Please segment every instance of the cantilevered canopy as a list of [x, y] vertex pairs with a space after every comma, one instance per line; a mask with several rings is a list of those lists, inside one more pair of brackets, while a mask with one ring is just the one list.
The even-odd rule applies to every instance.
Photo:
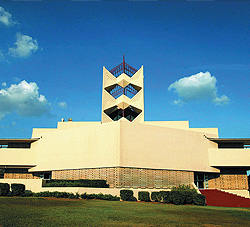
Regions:
[[250, 138], [206, 138], [209, 139], [211, 141], [218, 143], [216, 144], [223, 143], [243, 143], [245, 145], [250, 145]]
[[0, 139], [0, 145], [7, 145], [15, 143], [19, 143], [19, 144], [21, 143], [28, 144], [26, 143], [30, 144], [34, 142], [39, 140], [39, 138], [34, 138], [30, 139]]

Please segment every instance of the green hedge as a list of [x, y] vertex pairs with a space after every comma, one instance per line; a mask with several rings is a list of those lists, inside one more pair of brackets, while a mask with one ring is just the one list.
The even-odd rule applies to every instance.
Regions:
[[184, 185], [180, 185], [177, 187], [173, 187], [170, 194], [171, 203], [186, 204], [194, 204], [194, 196], [196, 196], [198, 194], [196, 190], [195, 189], [191, 189], [190, 186]]
[[172, 193], [169, 191], [162, 191], [164, 192], [162, 196], [162, 202], [165, 203], [172, 203], [172, 199], [170, 195]]
[[106, 182], [106, 180], [95, 180], [82, 179], [78, 180], [46, 180], [46, 182], [44, 186], [42, 187], [86, 187], [103, 188], [109, 188], [109, 186]]
[[105, 200], [112, 201], [119, 201], [120, 199], [119, 197], [111, 195], [112, 194], [101, 194], [103, 193], [95, 194], [91, 194], [83, 193], [85, 194], [81, 194], [80, 197], [83, 199], [88, 199], [86, 200], [93, 199]]
[[5, 196], [9, 193], [10, 189], [10, 185], [7, 183], [0, 183], [0, 196]]
[[122, 189], [124, 190], [120, 190], [120, 196], [121, 200], [126, 201], [137, 201], [137, 200], [133, 195], [133, 191], [131, 190]]
[[20, 184], [15, 183], [11, 184], [11, 191], [14, 196], [18, 196], [22, 194], [22, 192], [23, 194], [25, 190], [25, 186], [24, 184]]
[[0, 178], [3, 179], [4, 177], [5, 170], [4, 169], [0, 169]]
[[20, 196], [25, 197], [32, 197], [33, 196], [33, 192], [29, 190], [25, 190]]
[[145, 191], [139, 191], [138, 194], [138, 200], [148, 202], [152, 201], [150, 199], [150, 198], [149, 194], [150, 196], [149, 192]]
[[173, 204], [177, 205], [181, 205], [185, 204], [185, 197], [183, 191], [174, 191], [176, 190], [170, 192], [170, 199]]
[[42, 191], [44, 192], [33, 193], [33, 196], [36, 197], [49, 197], [64, 198], [69, 198], [69, 197], [73, 199], [77, 199], [78, 197], [76, 196], [72, 196], [75, 194], [71, 193], [63, 192], [54, 191], [56, 192]]
[[160, 192], [151, 192], [151, 200], [157, 202], [161, 202], [161, 197]]
[[196, 194], [193, 198], [193, 199], [195, 205], [205, 206], [206, 204], [206, 197], [204, 195], [200, 194]]
[[193, 199], [195, 198], [193, 197], [197, 195], [197, 192], [192, 190], [185, 190], [184, 189], [183, 194], [185, 198], [185, 204], [193, 204], [194, 203]]
[[[151, 200], [154, 201], [159, 202], [176, 204], [177, 205], [187, 204], [204, 205], [202, 206], [206, 205], [206, 203], [205, 196], [197, 193], [198, 192], [194, 189], [192, 189], [188, 186], [184, 185], [181, 185], [177, 187], [173, 187], [171, 191], [167, 191], [153, 192], [151, 194]], [[146, 200], [141, 200], [139, 197], [139, 200], [144, 201]]]
[[[95, 199], [113, 201], [119, 201], [120, 199], [119, 197], [111, 195], [112, 194], [101, 194], [103, 193], [95, 194], [89, 194], [85, 193], [80, 195], [81, 194], [75, 193], [77, 194], [72, 193], [62, 192], [55, 191], [55, 192], [44, 191], [44, 192], [33, 193], [32, 197], [33, 196], [38, 197], [49, 197], [64, 198], [75, 199], [79, 199], [79, 198], [91, 200], [91, 199]], [[27, 195], [27, 198], [30, 194], [30, 193], [26, 191], [24, 194], [26, 194], [25, 197]]]

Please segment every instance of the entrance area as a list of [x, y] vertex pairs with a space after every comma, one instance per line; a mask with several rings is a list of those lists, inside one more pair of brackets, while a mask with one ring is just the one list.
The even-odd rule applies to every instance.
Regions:
[[208, 189], [208, 176], [207, 174], [199, 173], [194, 173], [194, 182], [196, 186], [200, 189]]

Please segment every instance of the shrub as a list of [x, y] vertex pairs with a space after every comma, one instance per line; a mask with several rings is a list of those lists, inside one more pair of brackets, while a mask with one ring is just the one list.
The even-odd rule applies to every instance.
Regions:
[[33, 196], [33, 192], [29, 190], [25, 190], [21, 195], [23, 197], [32, 197]]
[[[164, 202], [164, 198], [165, 196], [169, 196], [170, 191], [160, 191], [158, 195], [158, 199], [160, 202]], [[171, 203], [169, 202], [168, 202], [166, 203]]]
[[56, 192], [42, 191], [44, 192], [40, 192], [41, 197], [53, 197]]
[[181, 205], [185, 203], [185, 197], [183, 191], [178, 190], [174, 190], [170, 192], [170, 199], [171, 199], [173, 204], [177, 205]]
[[89, 196], [85, 193], [83, 194], [82, 195], [81, 193], [80, 198], [85, 199], [89, 198], [87, 197]]
[[5, 196], [12, 197], [14, 196], [12, 192], [13, 191], [9, 191], [7, 195]]
[[196, 194], [193, 198], [193, 199], [195, 205], [205, 206], [206, 204], [206, 197], [204, 195], [200, 194]]
[[4, 171], [4, 169], [0, 169], [0, 178], [4, 178], [5, 169]]
[[68, 198], [68, 194], [70, 193], [64, 192], [56, 192], [55, 197], [58, 198]]
[[172, 197], [170, 195], [171, 192], [170, 191], [166, 191], [165, 193], [164, 191], [163, 200], [162, 198], [163, 203], [172, 203]]
[[152, 192], [151, 195], [151, 200], [157, 202], [161, 201], [161, 199], [159, 195], [160, 195], [160, 192]]
[[173, 187], [171, 191], [176, 191], [181, 192], [184, 197], [184, 204], [192, 204], [194, 203], [193, 198], [197, 195], [197, 191], [195, 189], [191, 189], [190, 186], [186, 185], [180, 185], [176, 187]]
[[123, 189], [125, 190], [120, 190], [120, 198], [124, 201], [134, 201], [133, 196], [133, 191], [131, 190], [127, 190]]
[[120, 199], [119, 197], [111, 195], [112, 194], [101, 194], [103, 193], [95, 194], [91, 194], [83, 193], [85, 194], [81, 194], [80, 197], [83, 199], [97, 199], [102, 200], [115, 201], [119, 201]]
[[67, 197], [70, 199], [78, 199], [78, 196], [76, 194], [72, 193], [68, 193]]
[[133, 196], [130, 201], [137, 201], [137, 198]]
[[194, 196], [198, 193], [195, 191], [187, 190], [183, 190], [182, 192], [185, 198], [185, 204], [193, 204], [193, 200]]
[[150, 199], [149, 192], [145, 191], [139, 191], [138, 194], [138, 200], [148, 202], [152, 201]]
[[5, 196], [9, 193], [10, 189], [10, 185], [7, 183], [0, 183], [0, 196]]
[[108, 188], [109, 186], [106, 182], [106, 180], [95, 180], [82, 179], [78, 180], [47, 180], [43, 187], [86, 187], [103, 188]]
[[11, 190], [14, 196], [18, 196], [22, 194], [23, 192], [24, 194], [25, 189], [25, 185], [23, 184], [18, 184], [15, 183], [11, 184]]

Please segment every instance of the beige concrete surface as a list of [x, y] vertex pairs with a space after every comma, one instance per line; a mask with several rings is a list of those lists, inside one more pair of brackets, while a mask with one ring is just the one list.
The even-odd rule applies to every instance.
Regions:
[[26, 189], [27, 190], [31, 190], [33, 192], [38, 192], [42, 190], [42, 181], [44, 180], [40, 179], [0, 179], [0, 183], [8, 183], [10, 186], [13, 182], [14, 183], [24, 184]]
[[184, 170], [210, 172], [219, 172], [219, 170], [212, 167], [210, 167], [208, 157], [208, 149], [217, 147], [216, 143], [211, 142], [205, 138], [203, 132], [197, 132], [172, 128], [170, 128], [130, 122], [124, 121], [119, 121], [121, 125], [121, 151], [120, 166], [127, 167], [131, 167], [144, 168], [142, 167], [161, 169]]
[[144, 123], [148, 125], [161, 126], [171, 128], [184, 129], [188, 130], [189, 128], [189, 121], [145, 121]]
[[32, 137], [36, 137], [41, 136], [39, 140], [31, 144], [31, 149], [9, 148], [1, 150], [0, 157], [0, 165], [36, 165], [29, 171], [46, 171], [66, 169], [92, 168], [105, 167], [117, 167], [115, 166], [129, 167], [162, 169], [213, 172], [220, 171], [209, 166], [208, 148], [217, 148], [217, 144], [206, 139], [203, 132], [199, 132], [183, 129], [178, 129], [173, 127], [186, 127], [188, 122], [175, 123], [171, 122], [171, 127], [167, 127], [168, 122], [161, 124], [159, 122], [145, 123], [130, 122], [122, 118], [120, 121], [112, 122], [108, 124], [101, 124], [97, 122], [62, 122], [58, 123], [60, 129], [48, 129], [44, 130], [34, 129]]
[[96, 188], [76, 187], [42, 187], [42, 179], [0, 179], [0, 183], [7, 183], [11, 185], [11, 183], [17, 183], [24, 184], [27, 191], [28, 190], [29, 190], [33, 192], [38, 192], [49, 191], [51, 192], [56, 191], [60, 192], [77, 193], [81, 194], [85, 193], [90, 194], [92, 193], [97, 194], [101, 193], [104, 194], [110, 194], [114, 196], [120, 196], [120, 190], [124, 189], [133, 191], [136, 198], [138, 198], [138, 192], [141, 191], [147, 191], [151, 193], [152, 192], [157, 191], [170, 191], [170, 189], [143, 189], [123, 188]]
[[34, 158], [36, 161], [37, 166], [29, 170], [32, 171], [41, 171], [65, 169], [71, 169], [96, 167], [117, 166], [119, 165], [119, 144], [120, 140], [119, 125], [116, 121], [111, 123], [107, 124], [79, 127], [55, 131], [44, 133], [38, 143], [36, 142], [32, 143], [32, 149], [34, 153]]
[[14, 165], [21, 166], [35, 166], [37, 162], [36, 163], [35, 156], [35, 151], [28, 148], [0, 148], [0, 166], [16, 166]]
[[209, 149], [208, 154], [209, 152], [209, 163], [211, 166], [218, 167], [250, 167], [250, 151], [249, 149], [245, 149], [241, 148], [243, 149]]

